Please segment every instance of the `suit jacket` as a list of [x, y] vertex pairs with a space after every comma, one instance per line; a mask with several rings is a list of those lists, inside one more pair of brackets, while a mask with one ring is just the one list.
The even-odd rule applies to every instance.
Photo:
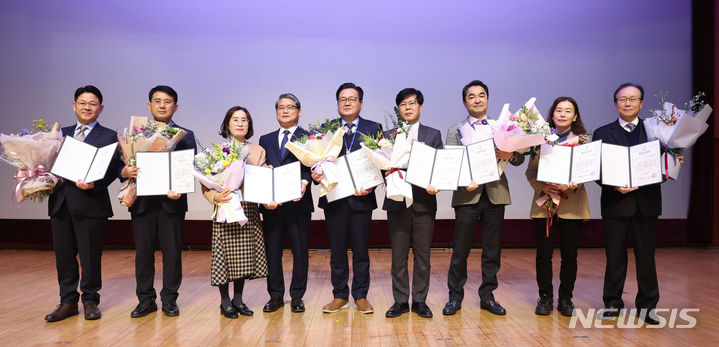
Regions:
[[[351, 136], [345, 135], [342, 149], [339, 156], [346, 155], [346, 148], [350, 146], [350, 152], [361, 149], [361, 139], [357, 132], [367, 135], [373, 135], [382, 131], [382, 126], [378, 123], [358, 117], [358, 125], [353, 133], [355, 137]], [[373, 190], [372, 192], [364, 196], [350, 196], [346, 198], [349, 205], [354, 211], [371, 211], [377, 208], [377, 205], [375, 191]], [[319, 199], [318, 206], [323, 209], [329, 205], [327, 198], [324, 196]], [[340, 117], [339, 121], [344, 123]]]
[[[161, 205], [166, 212], [176, 214], [185, 212], [188, 210], [187, 203], [187, 194], [182, 194], [180, 198], [176, 200], [171, 199], [166, 196], [161, 196]], [[186, 128], [180, 126], [174, 123], [171, 123], [172, 126], [177, 128], [184, 129], [187, 133], [173, 149], [176, 150], [192, 149], [196, 152], [196, 143], [193, 132]], [[149, 196], [138, 196], [133, 205], [129, 208], [129, 212], [134, 213], [142, 213], [146, 210], [149, 200], [155, 197]]]
[[[640, 187], [635, 191], [625, 194], [616, 191], [614, 186], [601, 185], [600, 180], [598, 182], [602, 188], [600, 203], [602, 216], [614, 218], [627, 217], [634, 216], [637, 212], [644, 216], [657, 216], [661, 214], [661, 191], [660, 184], [654, 184]], [[628, 132], [621, 127], [618, 120], [597, 129], [593, 135], [593, 141], [601, 140], [605, 143], [626, 146], [630, 146], [627, 138]], [[647, 135], [642, 121], [640, 121], [634, 131], [639, 131], [639, 143], [647, 142]]]
[[[88, 217], [97, 218], [107, 218], [113, 216], [111, 204], [107, 187], [118, 177], [119, 168], [122, 162], [120, 158], [120, 152], [116, 151], [105, 174], [104, 178], [94, 182], [94, 188], [86, 190], [79, 189], [72, 181], [60, 180], [49, 197], [48, 208], [49, 217], [55, 215], [60, 209], [64, 201], [71, 214]], [[114, 131], [104, 127], [97, 123], [88, 134], [85, 138], [84, 142], [97, 147], [101, 147], [118, 142], [117, 133]], [[62, 132], [63, 136], [73, 136], [75, 131], [75, 125], [62, 128]]]
[[[249, 149], [249, 153], [246, 159], [246, 163], [251, 165], [262, 166], [266, 165], [266, 157], [265, 150], [261, 146], [251, 143], [247, 142], [246, 144]], [[201, 185], [201, 189], [204, 197], [212, 204], [215, 204], [214, 198], [218, 191], [207, 188], [203, 185]], [[241, 190], [243, 190], [244, 186], [240, 186]]]
[[[288, 149], [283, 157], [282, 155], [278, 140], [280, 135], [279, 129], [275, 131], [264, 135], [260, 137], [259, 144], [266, 152], [266, 164], [277, 167], [299, 161]], [[284, 210], [291, 210], [299, 212], [310, 212], [314, 211], [310, 182], [312, 182], [311, 172], [309, 167], [301, 165], [301, 179], [306, 180], [308, 183], [305, 193], [299, 202], [287, 202], [277, 208]], [[288, 141], [295, 141], [309, 132], [298, 126], [292, 136]], [[263, 205], [260, 205], [260, 209], [263, 213], [267, 212]]]
[[[498, 181], [491, 182], [484, 185], [486, 191], [489, 199], [493, 204], [500, 205], [507, 205], [511, 204], [511, 198], [506, 177], [503, 173]], [[453, 207], [472, 204], [479, 202], [483, 188], [481, 184], [476, 190], [471, 191], [467, 191], [466, 187], [460, 187], [453, 193], [452, 204]], [[460, 139], [461, 139], [458, 129], [465, 124], [469, 122], [469, 118], [465, 118], [464, 120], [452, 126], [448, 131], [446, 145], [461, 145]], [[509, 163], [515, 166], [521, 165], [524, 161], [524, 156], [519, 153], [515, 152]], [[494, 120], [488, 118], [488, 122], [493, 122]]]
[[[567, 189], [565, 192], [568, 198], [560, 201], [556, 214], [561, 218], [566, 219], [582, 219], [586, 220], [590, 219], [590, 214], [586, 189], [584, 184], [580, 184], [577, 189]], [[537, 205], [535, 202], [542, 194], [545, 183], [537, 180], [537, 174], [539, 159], [539, 154], [529, 161], [525, 174], [529, 183], [535, 191], [532, 199], [530, 213], [530, 218], [546, 218], [546, 209], [542, 206]], [[577, 137], [571, 131], [567, 139]]]
[[[437, 209], [437, 204], [436, 195], [431, 195], [424, 189], [414, 185], [412, 185], [413, 204], [409, 207], [418, 213], [435, 213]], [[444, 148], [440, 131], [433, 128], [419, 124], [417, 141], [421, 142], [434, 148], [440, 149]], [[383, 205], [383, 210], [392, 211], [397, 211], [406, 208], [406, 205], [404, 201], [396, 201], [385, 197]]]

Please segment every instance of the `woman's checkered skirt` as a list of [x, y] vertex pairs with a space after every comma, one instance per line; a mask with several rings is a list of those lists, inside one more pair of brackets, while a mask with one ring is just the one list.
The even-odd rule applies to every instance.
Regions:
[[243, 226], [238, 223], [221, 223], [213, 222], [212, 242], [211, 285], [215, 286], [227, 283], [239, 279], [250, 279], [266, 277], [268, 273], [263, 233], [258, 204], [241, 202], [245, 214], [248, 219], [247, 223]]

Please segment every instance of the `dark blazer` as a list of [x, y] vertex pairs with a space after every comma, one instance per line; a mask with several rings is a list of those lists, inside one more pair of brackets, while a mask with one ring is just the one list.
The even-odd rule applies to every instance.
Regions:
[[[95, 218], [105, 218], [113, 216], [111, 204], [107, 187], [118, 177], [118, 168], [122, 162], [119, 149], [117, 150], [109, 166], [103, 179], [94, 182], [94, 188], [86, 190], [79, 189], [72, 181], [66, 181], [61, 179], [55, 187], [53, 193], [49, 196], [48, 211], [49, 216], [55, 215], [60, 209], [64, 201], [68, 210], [71, 214]], [[84, 142], [99, 148], [118, 142], [117, 133], [114, 131], [104, 127], [97, 123], [87, 135]], [[75, 131], [76, 125], [66, 127], [62, 128], [62, 136], [73, 136]]]
[[[602, 187], [601, 200], [601, 212], [603, 217], [619, 218], [632, 216], [638, 213], [644, 216], [657, 216], [661, 214], [661, 193], [660, 184], [656, 184], [639, 187], [637, 190], [626, 194], [621, 194], [612, 186], [601, 185], [601, 181], [596, 182]], [[596, 129], [593, 135], [593, 141], [601, 140], [605, 143], [625, 146], [629, 146], [627, 135], [627, 131], [622, 128], [618, 120]], [[637, 128], [633, 131], [639, 131], [639, 143], [647, 142], [647, 135], [642, 121], [639, 121]]]
[[[175, 214], [179, 213], [183, 213], [188, 210], [187, 199], [187, 194], [182, 194], [180, 198], [176, 200], [172, 200], [166, 196], [161, 196], [161, 204], [166, 212]], [[187, 133], [176, 146], [174, 150], [192, 149], [196, 152], [196, 143], [193, 132], [186, 128], [180, 126], [171, 122], [171, 126], [184, 129]], [[149, 199], [154, 197], [148, 196], [138, 196], [133, 205], [129, 208], [129, 212], [134, 213], [143, 213], [147, 206]]]
[[[374, 189], [370, 194], [363, 196], [350, 196], [346, 198], [349, 205], [354, 211], [371, 211], [377, 208], [375, 192]], [[382, 126], [378, 123], [358, 117], [358, 125], [353, 134], [359, 133], [367, 135], [373, 135], [382, 130]], [[350, 152], [361, 149], [361, 140], [360, 135], [356, 135], [353, 142], [353, 137], [346, 134], [344, 137], [344, 141], [342, 149], [339, 155], [340, 156], [346, 155], [346, 147], [351, 146]], [[327, 198], [325, 196], [320, 197], [318, 206], [323, 209], [328, 206]], [[343, 124], [345, 123], [340, 117], [339, 121]]]
[[[435, 213], [437, 209], [437, 204], [436, 195], [428, 194], [425, 189], [412, 185], [413, 204], [409, 207], [417, 212], [424, 213]], [[440, 131], [436, 129], [419, 124], [418, 135], [417, 141], [418, 141], [437, 149], [443, 149], [443, 144]], [[385, 197], [383, 205], [383, 210], [392, 211], [397, 211], [406, 208], [406, 205], [404, 201], [396, 201]]]
[[[277, 167], [299, 161], [288, 149], [283, 157], [278, 142], [279, 134], [279, 130], [260, 136], [259, 144], [266, 151], [266, 164]], [[310, 168], [301, 164], [301, 179], [307, 180], [308, 184], [304, 195], [299, 202], [287, 202], [280, 206], [283, 209], [298, 209], [303, 212], [310, 212], [314, 211], [313, 202], [310, 183], [314, 180], [312, 180]], [[309, 132], [300, 127], [297, 127], [289, 141], [295, 141]], [[264, 205], [260, 204], [260, 211], [264, 213], [267, 212]]]

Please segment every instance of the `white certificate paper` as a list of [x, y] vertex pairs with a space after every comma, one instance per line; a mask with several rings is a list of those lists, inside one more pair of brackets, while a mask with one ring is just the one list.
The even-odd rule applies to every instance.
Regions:
[[600, 179], [601, 157], [601, 152], [602, 144], [600, 140], [586, 144], [577, 146], [568, 146], [541, 144], [537, 175], [537, 180], [540, 181], [567, 185], [571, 182], [580, 184]]
[[117, 147], [117, 143], [113, 143], [102, 148], [98, 148], [78, 140], [70, 136], [66, 136], [51, 171], [51, 173], [69, 180], [75, 182], [83, 180], [87, 183], [93, 182], [103, 178], [112, 159]]
[[467, 146], [466, 148], [472, 180], [479, 185], [480, 185], [499, 180], [500, 176], [493, 139], [490, 138]]
[[461, 148], [436, 149], [418, 141], [413, 141], [407, 170], [406, 181], [412, 184], [426, 189], [430, 184], [439, 190], [456, 190], [458, 186], [465, 149]]
[[588, 143], [573, 147], [570, 182], [578, 184], [599, 180], [600, 179], [601, 165], [601, 155], [602, 141], [598, 140]]
[[465, 187], [471, 184], [472, 178], [470, 171], [469, 164], [469, 160], [467, 155], [467, 151], [465, 149], [465, 146], [449, 145], [445, 145], [445, 149], [457, 148], [460, 149], [465, 150], [461, 166], [460, 170], [460, 174], [458, 182], [458, 187]]
[[137, 196], [166, 195], [169, 190], [173, 190], [177, 193], [181, 194], [194, 192], [194, 178], [192, 174], [194, 153], [194, 149], [166, 152], [136, 152], [136, 165], [139, 170], [137, 176]]
[[341, 199], [355, 194], [355, 189], [362, 189], [366, 190], [377, 186], [385, 182], [381, 172], [367, 155], [365, 151], [357, 150], [339, 158], [335, 161], [338, 177], [338, 184], [331, 190], [326, 195], [329, 202]]
[[246, 164], [244, 176], [244, 195], [245, 201], [266, 204], [273, 202], [282, 203], [294, 200], [302, 197], [301, 169], [299, 161], [274, 168], [264, 167]]
[[630, 147], [603, 143], [602, 146], [602, 161], [601, 168], [602, 184], [622, 187], [626, 186], [637, 187], [661, 182], [660, 149], [659, 141], [655, 140]]

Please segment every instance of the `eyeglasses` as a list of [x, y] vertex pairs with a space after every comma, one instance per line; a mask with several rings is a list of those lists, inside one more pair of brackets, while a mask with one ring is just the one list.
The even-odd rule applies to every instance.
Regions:
[[249, 123], [248, 119], [244, 118], [240, 119], [239, 118], [235, 118], [230, 120], [230, 123], [235, 124]]
[[642, 99], [635, 97], [631, 97], [629, 98], [623, 97], [619, 99], [617, 99], [617, 101], [618, 103], [623, 104], [627, 102], [628, 101], [633, 104], [638, 102], [638, 101]]
[[95, 102], [88, 102], [82, 101], [76, 103], [77, 106], [82, 109], [83, 108], [88, 107], [92, 109], [98, 108], [99, 106], [99, 104]]
[[413, 100], [411, 101], [406, 103], [404, 102], [400, 103], [398, 106], [403, 109], [406, 108], [411, 108], [413, 109], [417, 107], [419, 103], [415, 100]]
[[348, 102], [352, 104], [355, 104], [359, 100], [358, 97], [351, 97], [347, 98], [343, 97], [338, 99], [338, 103], [343, 104], [347, 103]]
[[153, 105], [159, 106], [164, 104], [165, 105], [170, 105], [174, 104], [174, 100], [170, 99], [153, 99], [152, 102]]
[[299, 108], [295, 105], [280, 105], [282, 106], [278, 106], [277, 109], [278, 111], [282, 111], [286, 110], [291, 111], [297, 110]]

